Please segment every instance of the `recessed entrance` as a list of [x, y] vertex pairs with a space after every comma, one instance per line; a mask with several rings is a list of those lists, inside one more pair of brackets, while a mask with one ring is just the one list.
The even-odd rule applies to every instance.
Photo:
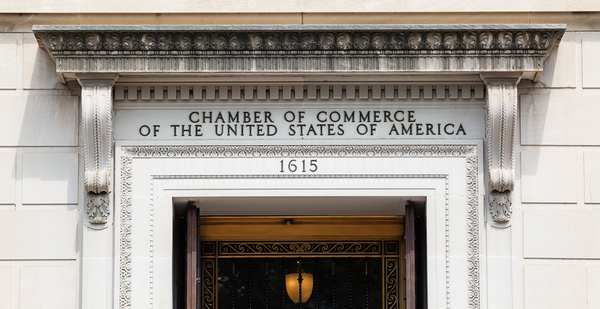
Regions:
[[[424, 308], [426, 284], [425, 217], [424, 203], [409, 203], [412, 209], [417, 209], [418, 215], [412, 217], [412, 224], [405, 225], [405, 216], [306, 216], [214, 217], [198, 216], [194, 205], [189, 207], [186, 215], [196, 216], [196, 221], [178, 215], [174, 235], [175, 261], [181, 261], [176, 271], [177, 282], [182, 282], [193, 273], [181, 257], [189, 246], [187, 242], [196, 240], [197, 252], [196, 275], [196, 307], [228, 309], [257, 307], [264, 308], [406, 308], [407, 299], [415, 299], [416, 294], [421, 294], [418, 308]], [[192, 291], [178, 284], [178, 308], [185, 308], [186, 296], [182, 295]], [[418, 241], [412, 245], [413, 258], [407, 257], [405, 236], [408, 232]], [[421, 279], [415, 289], [407, 289], [407, 281], [417, 277]], [[412, 266], [413, 276], [407, 276], [407, 260], [410, 274]], [[190, 233], [195, 233], [196, 237], [190, 237]], [[421, 272], [415, 276], [415, 269]]]

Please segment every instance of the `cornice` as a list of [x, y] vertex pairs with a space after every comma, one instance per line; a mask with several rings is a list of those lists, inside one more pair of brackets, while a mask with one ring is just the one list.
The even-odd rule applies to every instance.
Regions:
[[217, 26], [34, 26], [33, 31], [41, 47], [45, 48], [57, 62], [57, 72], [143, 73], [246, 72], [436, 72], [541, 71], [543, 62], [552, 48], [557, 45], [567, 25], [517, 25], [349, 25]]

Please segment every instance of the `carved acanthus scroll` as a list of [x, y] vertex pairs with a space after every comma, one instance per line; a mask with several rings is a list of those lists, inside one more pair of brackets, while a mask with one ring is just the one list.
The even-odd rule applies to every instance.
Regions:
[[110, 205], [112, 158], [112, 107], [113, 103], [112, 90], [115, 79], [113, 75], [107, 79], [92, 79], [78, 78], [82, 88], [81, 104], [82, 118], [81, 117], [85, 167], [84, 186], [87, 194], [86, 203], [89, 222], [93, 224], [106, 224], [110, 211]]
[[516, 129], [518, 113], [517, 104], [517, 85], [520, 79], [520, 75], [511, 74], [507, 75], [495, 74], [480, 74], [487, 87], [487, 152], [489, 175], [489, 187], [488, 200], [493, 220], [497, 222], [509, 222], [512, 212], [512, 205], [511, 194], [514, 189], [515, 177], [515, 155]]

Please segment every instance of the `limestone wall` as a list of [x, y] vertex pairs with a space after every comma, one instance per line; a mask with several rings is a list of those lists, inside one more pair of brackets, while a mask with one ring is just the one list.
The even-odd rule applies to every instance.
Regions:
[[358, 0], [335, 0], [331, 1], [307, 0], [292, 0], [288, 1], [262, 0], [237, 1], [233, 0], [216, 0], [196, 1], [188, 0], [168, 2], [158, 0], [142, 1], [127, 1], [109, 0], [101, 2], [90, 0], [55, 0], [51, 1], [37, 0], [5, 2], [0, 4], [0, 11], [15, 13], [118, 13], [141, 12], [161, 13], [166, 12], [207, 13], [240, 13], [255, 12], [259, 13], [270, 12], [284, 13], [291, 12], [433, 12], [540, 12], [575, 11], [579, 12], [600, 10], [600, 4], [594, 1], [584, 1], [568, 2], [557, 0], [525, 0], [479, 1], [473, 0], [461, 1], [439, 1], [435, 0], [413, 1], [403, 0], [399, 1], [389, 0], [364, 1]]
[[598, 292], [600, 288], [600, 215], [600, 141], [599, 137], [600, 93], [600, 31], [567, 31], [559, 47], [547, 60], [542, 77], [538, 83], [522, 86], [520, 105], [520, 150], [517, 154], [520, 167], [516, 170], [521, 183], [518, 187], [521, 203], [516, 207], [513, 221], [513, 257], [515, 261], [516, 277], [515, 307], [534, 308], [600, 308]]
[[78, 97], [60, 83], [54, 71], [54, 63], [48, 54], [39, 48], [32, 33], [4, 33], [0, 35], [0, 138], [0, 308], [78, 308], [80, 300], [79, 285], [79, 262], [81, 254], [81, 167], [78, 134]]

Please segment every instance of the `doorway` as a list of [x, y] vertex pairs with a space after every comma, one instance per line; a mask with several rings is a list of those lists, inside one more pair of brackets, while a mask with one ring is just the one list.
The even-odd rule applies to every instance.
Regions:
[[[195, 307], [228, 309], [257, 307], [264, 308], [382, 308], [391, 309], [407, 308], [407, 302], [426, 290], [426, 286], [412, 290], [413, 296], [407, 295], [407, 265], [405, 216], [301, 216], [285, 217], [281, 216], [243, 217], [199, 217], [193, 206], [188, 213], [196, 217], [195, 227], [185, 229], [186, 237], [182, 237], [183, 230], [173, 234], [178, 238], [195, 241], [197, 245]], [[299, 289], [300, 298], [293, 299], [286, 278], [293, 274], [301, 274], [293, 280], [303, 277], [295, 288]], [[420, 253], [411, 260], [413, 264], [425, 264], [424, 241], [427, 237], [419, 237], [423, 242], [414, 253]], [[412, 233], [416, 231], [414, 223], [418, 220], [424, 223], [424, 205], [418, 209], [419, 215], [413, 218]], [[185, 277], [195, 272], [181, 266], [176, 273]], [[180, 304], [190, 304], [184, 297], [178, 297]], [[180, 286], [179, 294], [192, 292]], [[418, 306], [413, 308], [424, 308], [423, 297]], [[421, 266], [411, 270], [427, 271]], [[186, 245], [179, 242], [180, 251]], [[426, 272], [416, 277], [426, 278]], [[197, 237], [190, 237], [190, 232], [196, 233]], [[424, 232], [424, 226], [415, 225]], [[180, 217], [182, 221], [193, 222]], [[174, 306], [181, 309], [186, 306]]]

